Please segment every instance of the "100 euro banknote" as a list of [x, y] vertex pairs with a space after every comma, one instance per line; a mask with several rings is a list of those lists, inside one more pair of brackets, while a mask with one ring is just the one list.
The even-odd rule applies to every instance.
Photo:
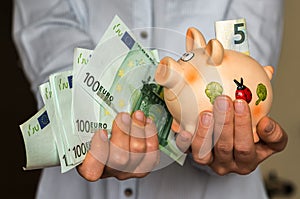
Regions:
[[42, 107], [37, 113], [24, 123], [20, 125], [20, 128], [24, 142], [26, 151], [26, 166], [23, 168], [26, 170], [39, 169], [47, 167], [56, 166], [60, 165], [56, 144], [53, 135], [52, 127], [52, 123], [49, 118], [47, 111], [45, 107]]
[[[175, 138], [171, 136], [170, 127], [172, 118], [163, 102], [161, 95], [154, 92], [158, 89], [151, 90], [151, 95], [158, 100], [152, 100], [142, 93], [145, 88], [149, 88], [153, 85], [157, 86], [154, 81], [154, 75], [158, 62], [158, 58], [150, 51], [142, 47], [136, 40], [125, 24], [116, 16], [108, 28], [103, 37], [95, 49], [91, 58], [87, 66], [83, 68], [74, 80], [74, 83], [79, 85], [74, 98], [74, 104], [88, 103], [90, 107], [86, 107], [86, 111], [92, 121], [98, 121], [101, 125], [105, 124], [107, 129], [111, 129], [113, 120], [118, 112], [126, 112], [131, 113], [135, 110], [143, 108], [146, 115], [154, 120], [159, 130], [158, 134], [165, 138], [160, 140], [160, 147], [166, 150], [167, 154], [182, 165], [185, 157], [173, 142], [167, 139]], [[84, 140], [90, 140], [93, 134], [79, 133], [80, 137]], [[74, 106], [74, 113], [75, 121], [79, 118], [82, 113], [76, 110]], [[145, 102], [150, 104], [145, 109]], [[143, 102], [143, 104], [136, 105], [139, 102]], [[144, 100], [139, 99], [144, 97]]]

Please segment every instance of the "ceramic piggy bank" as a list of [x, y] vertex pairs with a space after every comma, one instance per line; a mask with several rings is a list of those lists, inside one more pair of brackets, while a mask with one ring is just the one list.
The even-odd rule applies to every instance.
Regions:
[[262, 66], [255, 60], [249, 56], [236, 51], [224, 49], [221, 43], [215, 39], [210, 40], [207, 44], [201, 32], [194, 28], [189, 28], [186, 34], [186, 53], [177, 61], [169, 57], [164, 57], [160, 62], [156, 71], [155, 78], [156, 82], [164, 87], [164, 99], [169, 110], [176, 122], [184, 129], [190, 132], [194, 133], [197, 127], [199, 114], [205, 110], [212, 110], [215, 98], [220, 95], [226, 95], [233, 99], [243, 99], [249, 104], [251, 111], [254, 140], [256, 143], [259, 139], [256, 133], [256, 125], [261, 118], [269, 113], [272, 102], [272, 89], [270, 81], [273, 73], [273, 66]]

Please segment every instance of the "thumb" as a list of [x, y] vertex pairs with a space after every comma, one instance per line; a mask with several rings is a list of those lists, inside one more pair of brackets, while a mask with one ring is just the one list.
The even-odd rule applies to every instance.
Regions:
[[270, 148], [274, 151], [277, 152], [281, 151], [286, 147], [288, 139], [288, 135], [286, 133], [277, 122], [276, 122], [272, 119], [266, 116], [267, 117], [263, 117], [259, 122], [257, 128], [257, 132], [262, 141]]
[[183, 130], [179, 132], [176, 137], [176, 144], [179, 149], [184, 153], [188, 151], [189, 147], [191, 146], [193, 135], [190, 133], [186, 131]]
[[109, 153], [109, 144], [107, 134], [107, 132], [103, 130], [98, 130], [100, 131], [95, 132], [91, 142], [91, 147], [86, 156], [83, 162], [78, 167], [77, 165], [77, 170], [82, 177], [89, 181], [96, 181], [101, 178]]

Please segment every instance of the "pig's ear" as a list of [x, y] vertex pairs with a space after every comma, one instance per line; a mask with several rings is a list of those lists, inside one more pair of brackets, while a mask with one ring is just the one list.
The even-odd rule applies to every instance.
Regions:
[[209, 41], [205, 49], [205, 50], [209, 57], [208, 62], [208, 64], [215, 66], [217, 66], [221, 64], [223, 60], [224, 54], [224, 50], [223, 46], [218, 40], [214, 39], [213, 39]]
[[274, 68], [271, 66], [264, 66], [264, 69], [266, 73], [270, 80], [271, 80], [274, 72]]
[[205, 48], [206, 44], [205, 38], [204, 38], [202, 34], [198, 29], [192, 27], [188, 28], [188, 29], [186, 33], [186, 51], [188, 52], [194, 50], [192, 49], [201, 48]]

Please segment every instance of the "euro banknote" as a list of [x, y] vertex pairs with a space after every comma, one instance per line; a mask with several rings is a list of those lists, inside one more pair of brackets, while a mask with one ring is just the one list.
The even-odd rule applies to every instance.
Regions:
[[[56, 116], [56, 110], [55, 106], [54, 95], [49, 81], [47, 81], [39, 86], [40, 93], [46, 109], [48, 114], [48, 116], [51, 122], [52, 135], [56, 145], [57, 151], [59, 157], [60, 165], [68, 165], [66, 157], [65, 145], [63, 141], [61, 130], [60, 122]], [[68, 169], [63, 166], [61, 168], [62, 172], [64, 172], [68, 170]], [[48, 140], [44, 140], [45, 143]]]
[[42, 107], [37, 113], [24, 123], [20, 125], [20, 128], [24, 142], [25, 146], [26, 156], [26, 166], [22, 167], [26, 170], [39, 169], [47, 167], [57, 166], [60, 164], [59, 159], [58, 153], [55, 141], [53, 135], [52, 127], [52, 123], [49, 118], [47, 111], [45, 107]]
[[216, 39], [218, 39], [222, 44], [225, 49], [229, 49], [238, 51], [248, 55], [250, 54], [249, 50], [248, 37], [247, 30], [246, 21], [243, 17], [239, 19], [219, 21], [215, 21], [215, 29]]
[[[112, 122], [118, 112], [126, 112], [131, 113], [135, 110], [141, 110], [142, 106], [137, 105], [138, 102], [149, 103], [147, 108], [143, 107], [146, 116], [151, 117], [157, 125], [159, 138], [165, 137], [160, 140], [160, 148], [170, 156], [181, 164], [183, 163], [185, 155], [180, 151], [174, 142], [168, 141], [175, 138], [171, 136], [170, 126], [171, 128], [172, 117], [168, 111], [162, 99], [162, 93], [156, 93], [159, 89], [154, 80], [154, 75], [158, 62], [157, 54], [145, 48], [138, 42], [125, 24], [121, 20], [117, 15], [108, 28], [103, 37], [97, 45], [89, 62], [80, 72], [74, 80], [75, 84], [78, 84], [78, 91], [74, 98], [74, 104], [91, 103], [85, 110], [92, 121], [98, 121], [108, 129], [111, 129]], [[78, 132], [81, 138], [87, 141], [91, 139], [92, 134]], [[73, 106], [75, 121], [82, 115], [81, 111], [76, 113], [76, 107]], [[157, 100], [151, 100], [148, 96], [142, 94], [146, 90]]]

